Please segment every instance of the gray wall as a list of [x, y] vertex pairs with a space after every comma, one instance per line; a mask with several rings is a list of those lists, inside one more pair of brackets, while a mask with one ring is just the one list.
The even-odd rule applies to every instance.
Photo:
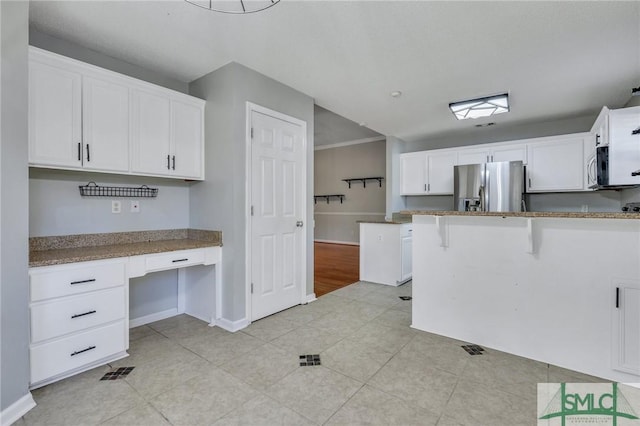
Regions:
[[29, 375], [28, 328], [28, 196], [27, 139], [28, 132], [27, 119], [27, 82], [28, 2], [17, 2], [1, 1], [0, 6], [0, 92], [2, 93], [0, 107], [0, 258], [0, 351], [0, 410], [4, 410], [28, 393]]
[[[307, 125], [307, 187], [308, 195], [306, 224], [312, 223], [313, 203], [313, 120], [314, 106], [312, 98], [237, 63], [231, 63], [191, 83], [190, 94], [207, 100], [205, 119], [205, 163], [207, 180], [190, 188], [190, 223], [192, 227], [222, 231], [224, 247], [223, 262], [223, 318], [234, 321], [250, 317], [245, 311], [245, 247], [246, 151], [245, 131], [246, 121], [246, 100], [305, 121]], [[306, 279], [307, 293], [313, 293], [313, 228], [307, 225], [307, 275]]]
[[171, 270], [153, 273], [138, 278], [130, 279], [129, 304], [129, 314], [131, 320], [176, 308], [177, 306], [177, 282], [178, 270]]
[[353, 243], [359, 243], [359, 220], [384, 220], [385, 212], [385, 205], [386, 181], [383, 181], [382, 187], [375, 181], [368, 181], [366, 188], [359, 182], [352, 183], [351, 188], [341, 179], [379, 176], [386, 177], [386, 141], [381, 141], [326, 149], [315, 150], [314, 163], [314, 194], [344, 194], [345, 198], [342, 204], [336, 199], [332, 199], [328, 205], [325, 201], [320, 200], [314, 205], [315, 209], [314, 217], [315, 221], [314, 240]]
[[[506, 141], [549, 136], [590, 131], [597, 115], [593, 115], [556, 120], [545, 122], [503, 127], [499, 125], [486, 128], [473, 128], [417, 142], [411, 143], [398, 140], [399, 147], [395, 152], [409, 152]], [[621, 206], [621, 192], [615, 191], [596, 191], [590, 192], [536, 194], [526, 194], [528, 209], [532, 211], [581, 211], [584, 205], [589, 211], [596, 212], [619, 211]], [[394, 209], [421, 210], [451, 210], [453, 206], [453, 196], [400, 196], [398, 187], [391, 195], [391, 204]], [[394, 170], [399, 170], [399, 163], [395, 162], [398, 154], [393, 157], [387, 159], [388, 166]], [[399, 181], [399, 175], [395, 178]]]
[[[45, 236], [92, 233], [138, 231], [189, 227], [189, 186], [201, 183], [188, 183], [179, 180], [105, 174], [97, 173], [31, 168], [29, 175], [29, 198], [31, 207], [29, 211], [29, 236]], [[156, 198], [139, 198], [140, 213], [130, 213], [130, 198], [106, 197], [80, 197], [78, 185], [86, 185], [91, 180], [102, 186], [125, 186], [137, 187], [145, 185], [159, 190]], [[120, 200], [122, 204], [122, 214], [111, 214], [111, 200]]]
[[29, 31], [29, 44], [65, 56], [97, 66], [132, 77], [178, 91], [184, 93], [188, 93], [188, 83], [177, 80], [140, 67], [136, 65], [114, 58], [71, 42], [53, 37], [30, 26]]

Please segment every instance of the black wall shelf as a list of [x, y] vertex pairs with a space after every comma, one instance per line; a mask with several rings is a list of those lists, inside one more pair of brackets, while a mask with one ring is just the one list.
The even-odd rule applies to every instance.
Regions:
[[333, 198], [339, 199], [341, 204], [342, 204], [345, 197], [345, 195], [343, 194], [330, 194], [328, 195], [314, 195], [314, 204], [317, 204], [318, 199], [325, 199], [327, 203], [328, 205], [330, 201]]
[[356, 178], [342, 179], [342, 181], [344, 181], [348, 183], [349, 188], [351, 188], [352, 181], [353, 182], [361, 182], [363, 183], [363, 187], [366, 188], [366, 182], [371, 180], [375, 180], [379, 183], [379, 187], [382, 187], [382, 182], [384, 179], [384, 177], [365, 177], [363, 178]]
[[79, 186], [80, 194], [82, 196], [114, 197], [132, 197], [139, 198], [156, 197], [158, 192], [158, 188], [150, 188], [144, 185], [140, 187], [123, 187], [101, 186], [98, 185], [94, 182], [89, 182], [88, 184]]

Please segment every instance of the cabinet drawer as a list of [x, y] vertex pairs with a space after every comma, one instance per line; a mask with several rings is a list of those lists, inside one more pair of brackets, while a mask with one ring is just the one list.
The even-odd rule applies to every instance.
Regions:
[[44, 344], [32, 345], [30, 349], [31, 365], [31, 384], [37, 383], [49, 378], [94, 362], [106, 357], [125, 351], [125, 320], [113, 324], [89, 331], [76, 334]]
[[413, 227], [412, 223], [408, 223], [410, 224], [405, 224], [401, 225], [401, 237], [411, 237], [412, 235]]
[[108, 261], [86, 262], [57, 266], [34, 268], [29, 271], [30, 278], [31, 302], [53, 298], [124, 285], [126, 281], [126, 270], [124, 260], [109, 260]]
[[185, 250], [175, 251], [167, 253], [148, 255], [145, 256], [145, 267], [147, 272], [163, 270], [203, 264], [205, 259], [204, 249], [196, 249], [192, 250]]
[[34, 343], [82, 330], [120, 319], [125, 318], [126, 299], [124, 286], [116, 288], [74, 296], [38, 304], [31, 306], [31, 342]]

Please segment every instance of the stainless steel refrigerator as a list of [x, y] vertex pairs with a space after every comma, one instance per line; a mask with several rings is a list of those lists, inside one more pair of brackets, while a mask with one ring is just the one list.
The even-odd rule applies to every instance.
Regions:
[[524, 167], [522, 161], [507, 161], [468, 165], [454, 166], [454, 210], [461, 211], [489, 211], [502, 212], [523, 210], [524, 174]]

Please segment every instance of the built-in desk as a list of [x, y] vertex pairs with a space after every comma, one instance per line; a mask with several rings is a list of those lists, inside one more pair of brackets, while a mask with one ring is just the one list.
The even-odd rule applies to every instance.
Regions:
[[[31, 375], [30, 385], [33, 389], [127, 356], [129, 327], [141, 325], [152, 320], [129, 320], [129, 280], [149, 273], [174, 269], [178, 269], [178, 301], [175, 314], [186, 313], [214, 325], [221, 312], [221, 299], [220, 295], [222, 250], [220, 233], [215, 231], [171, 230], [126, 233], [34, 238], [30, 239], [30, 341]], [[215, 265], [213, 271], [209, 268], [199, 269], [194, 267]], [[187, 271], [192, 269], [197, 272], [187, 275]]]

